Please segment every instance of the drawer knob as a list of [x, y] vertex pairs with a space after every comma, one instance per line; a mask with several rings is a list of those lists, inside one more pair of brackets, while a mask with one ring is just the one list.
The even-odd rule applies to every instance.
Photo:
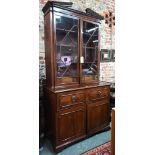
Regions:
[[77, 96], [72, 96], [72, 102], [76, 102], [77, 100]]
[[102, 92], [100, 91], [98, 91], [97, 95], [100, 96], [102, 96]]

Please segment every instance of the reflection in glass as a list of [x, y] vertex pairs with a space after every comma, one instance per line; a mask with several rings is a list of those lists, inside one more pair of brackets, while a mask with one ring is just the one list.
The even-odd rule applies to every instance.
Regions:
[[78, 20], [73, 18], [70, 18], [62, 16], [56, 16], [56, 37], [57, 53], [56, 57], [57, 63], [57, 83], [67, 83], [76, 82], [78, 79], [78, 70], [77, 72], [78, 67], [77, 63], [78, 59]]
[[92, 23], [86, 22], [84, 20], [83, 25], [83, 51], [82, 55], [84, 56], [84, 63], [82, 65], [82, 70], [83, 80], [97, 80], [98, 72], [98, 27], [99, 29], [98, 25]]

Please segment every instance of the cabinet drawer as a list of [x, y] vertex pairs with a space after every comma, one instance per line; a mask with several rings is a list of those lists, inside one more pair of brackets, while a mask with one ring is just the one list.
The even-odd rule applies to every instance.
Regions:
[[107, 98], [109, 95], [110, 91], [109, 86], [106, 86], [102, 87], [95, 88], [88, 90], [88, 99], [90, 100], [94, 100], [103, 98]]
[[58, 94], [58, 107], [59, 109], [66, 108], [70, 106], [76, 105], [79, 104], [84, 104], [85, 100], [85, 93], [82, 91], [70, 91], [72, 92], [67, 92]]

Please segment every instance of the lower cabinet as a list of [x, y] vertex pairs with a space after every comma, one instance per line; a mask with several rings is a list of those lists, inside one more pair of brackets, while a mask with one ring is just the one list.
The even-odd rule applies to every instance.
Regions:
[[60, 112], [57, 115], [57, 144], [62, 144], [68, 141], [74, 140], [75, 139], [79, 137], [85, 136], [86, 134], [86, 123], [85, 108], [83, 107], [77, 107], [75, 108], [74, 108]]
[[50, 139], [51, 139], [53, 146], [55, 152], [58, 152], [65, 148], [71, 144], [85, 138], [90, 136], [109, 127], [109, 122], [109, 87], [107, 86], [102, 86], [100, 87], [86, 88], [82, 88], [78, 90], [71, 90], [58, 92], [46, 93], [49, 95], [48, 106], [47, 111], [49, 112], [48, 117], [48, 129], [50, 130], [49, 135], [51, 135]]
[[101, 130], [108, 125], [109, 121], [109, 105], [108, 100], [99, 100], [101, 101], [97, 101], [93, 103], [93, 101], [91, 104], [91, 102], [87, 104], [87, 132], [88, 134], [92, 134]]

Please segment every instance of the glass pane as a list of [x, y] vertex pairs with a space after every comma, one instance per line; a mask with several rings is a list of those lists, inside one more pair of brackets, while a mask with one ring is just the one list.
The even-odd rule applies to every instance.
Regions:
[[76, 19], [66, 17], [62, 16], [55, 16], [56, 20], [56, 38], [57, 52], [56, 56], [57, 64], [57, 84], [63, 83], [67, 83], [78, 82], [79, 77], [78, 72], [78, 20]]
[[98, 25], [92, 23], [86, 22], [84, 20], [83, 25], [83, 51], [82, 55], [84, 58], [84, 63], [82, 65], [82, 73], [83, 77], [82, 80], [97, 80], [98, 78], [98, 27], [99, 29]]

